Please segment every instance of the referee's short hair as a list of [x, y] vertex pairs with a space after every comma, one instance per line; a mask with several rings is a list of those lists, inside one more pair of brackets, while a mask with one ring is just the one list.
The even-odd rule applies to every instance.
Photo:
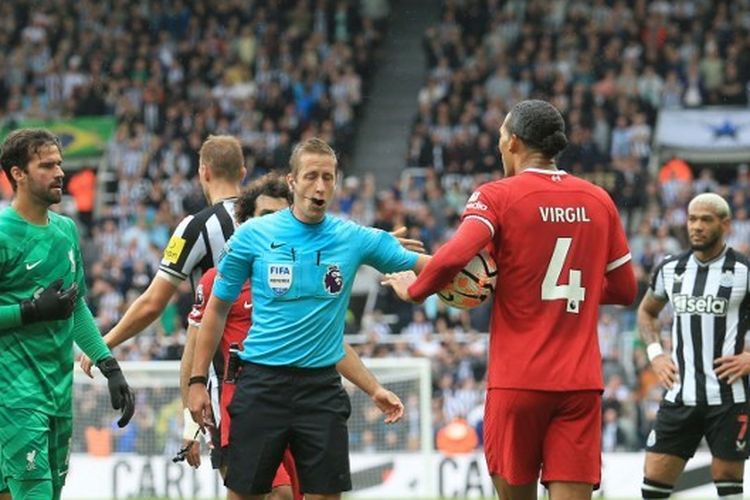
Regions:
[[199, 152], [200, 163], [209, 166], [213, 175], [229, 181], [238, 182], [241, 180], [241, 174], [244, 163], [244, 158], [242, 148], [240, 143], [235, 137], [228, 135], [210, 135], [203, 144]]
[[334, 150], [330, 145], [320, 138], [314, 137], [301, 142], [296, 145], [293, 150], [290, 159], [291, 176], [296, 177], [300, 167], [300, 159], [303, 154], [314, 154], [333, 157], [336, 168], [338, 165], [338, 159]]
[[276, 173], [269, 173], [251, 182], [237, 200], [235, 204], [235, 217], [238, 225], [253, 217], [255, 213], [257, 198], [263, 195], [273, 198], [285, 198], [291, 205], [291, 192], [285, 178]]
[[17, 189], [17, 184], [11, 173], [12, 166], [16, 166], [26, 172], [33, 155], [37, 154], [42, 147], [52, 146], [56, 146], [62, 154], [62, 148], [61, 143], [58, 137], [47, 129], [39, 128], [23, 128], [11, 132], [5, 139], [1, 147], [0, 159], [0, 163], [14, 191]]

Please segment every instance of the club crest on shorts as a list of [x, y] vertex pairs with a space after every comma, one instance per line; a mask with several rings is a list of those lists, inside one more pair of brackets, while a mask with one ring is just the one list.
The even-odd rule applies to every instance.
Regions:
[[278, 297], [286, 294], [291, 287], [293, 278], [293, 270], [292, 265], [286, 264], [268, 264], [268, 274], [267, 283], [274, 295]]
[[333, 265], [328, 265], [323, 282], [324, 287], [329, 294], [336, 295], [340, 293], [343, 287], [343, 279], [341, 271], [338, 265]]

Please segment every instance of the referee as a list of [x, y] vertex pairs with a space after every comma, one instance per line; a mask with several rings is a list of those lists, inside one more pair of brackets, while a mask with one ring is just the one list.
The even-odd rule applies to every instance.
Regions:
[[[292, 208], [245, 222], [229, 241], [227, 252], [219, 265], [212, 297], [207, 304], [196, 345], [189, 391], [189, 407], [195, 421], [210, 422], [211, 404], [205, 387], [210, 361], [222, 334], [228, 310], [248, 277], [252, 284], [252, 327], [241, 354], [244, 365], [229, 412], [232, 418], [229, 443], [229, 466], [225, 483], [231, 499], [261, 500], [270, 490], [273, 475], [288, 445], [294, 455], [302, 489], [308, 500], [335, 500], [352, 487], [349, 466], [347, 421], [352, 407], [334, 366], [345, 357], [343, 338], [345, 314], [358, 266], [368, 264], [383, 272], [421, 269], [428, 258], [403, 249], [396, 239], [383, 231], [367, 228], [325, 214], [333, 198], [337, 171], [337, 157], [329, 145], [316, 137], [296, 145], [290, 159], [291, 173], [286, 177], [293, 194]], [[401, 409], [378, 405], [386, 414], [386, 422], [395, 421]]]
[[[706, 193], [697, 196], [689, 203], [687, 227], [691, 250], [681, 255], [668, 257], [656, 268], [651, 285], [638, 310], [638, 324], [653, 370], [667, 391], [659, 409], [655, 426], [648, 437], [642, 488], [642, 498], [668, 498], [688, 459], [692, 457], [702, 437], [706, 437], [712, 456], [711, 472], [720, 499], [742, 499], [744, 462], [748, 457], [748, 374], [750, 370], [750, 354], [743, 351], [750, 310], [749, 274], [750, 264], [747, 257], [727, 246], [724, 240], [730, 229], [730, 207], [718, 194]], [[671, 304], [674, 316], [672, 328], [672, 353], [665, 353], [661, 345], [658, 315], [667, 303]]]
[[[246, 173], [241, 145], [237, 139], [230, 135], [209, 136], [199, 151], [199, 180], [209, 206], [194, 215], [187, 215], [178, 225], [165, 248], [158, 272], [144, 293], [135, 300], [115, 327], [104, 336], [105, 343], [111, 348], [115, 347], [138, 334], [159, 317], [181, 283], [189, 278], [193, 291], [204, 272], [217, 264], [222, 250], [234, 231], [234, 204], [240, 192], [240, 185]], [[91, 361], [84, 354], [80, 363], [83, 370], [91, 377]]]

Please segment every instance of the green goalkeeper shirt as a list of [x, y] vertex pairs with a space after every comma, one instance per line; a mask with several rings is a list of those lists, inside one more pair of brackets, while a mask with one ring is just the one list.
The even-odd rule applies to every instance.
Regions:
[[63, 278], [63, 288], [68, 288], [74, 283], [78, 284], [78, 303], [74, 313], [68, 320], [46, 321], [6, 328], [0, 332], [0, 405], [10, 408], [31, 408], [53, 415], [70, 416], [72, 403], [72, 382], [74, 363], [73, 347], [74, 333], [77, 342], [91, 358], [98, 361], [109, 355], [109, 351], [103, 341], [83, 300], [86, 293], [85, 279], [77, 229], [73, 220], [50, 211], [48, 225], [35, 225], [22, 218], [11, 206], [0, 212], [0, 306], [13, 306], [31, 298], [59, 278]]

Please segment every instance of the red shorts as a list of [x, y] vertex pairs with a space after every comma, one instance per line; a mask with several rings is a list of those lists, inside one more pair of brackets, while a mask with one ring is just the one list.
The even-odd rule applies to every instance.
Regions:
[[288, 447], [284, 453], [282, 461], [277, 470], [272, 485], [272, 489], [281, 486], [291, 486], [295, 492], [299, 489], [295, 465], [290, 449]]
[[220, 399], [220, 413], [221, 411], [220, 422], [221, 446], [224, 447], [228, 446], [229, 440], [229, 433], [231, 421], [231, 418], [227, 409], [233, 398], [236, 388], [235, 384], [222, 383]]
[[484, 448], [490, 475], [503, 477], [508, 484], [516, 486], [536, 482], [541, 468], [541, 480], [544, 485], [555, 481], [578, 482], [599, 485], [601, 476], [601, 392], [592, 390], [560, 392], [506, 389], [491, 389], [487, 391], [484, 422]]

